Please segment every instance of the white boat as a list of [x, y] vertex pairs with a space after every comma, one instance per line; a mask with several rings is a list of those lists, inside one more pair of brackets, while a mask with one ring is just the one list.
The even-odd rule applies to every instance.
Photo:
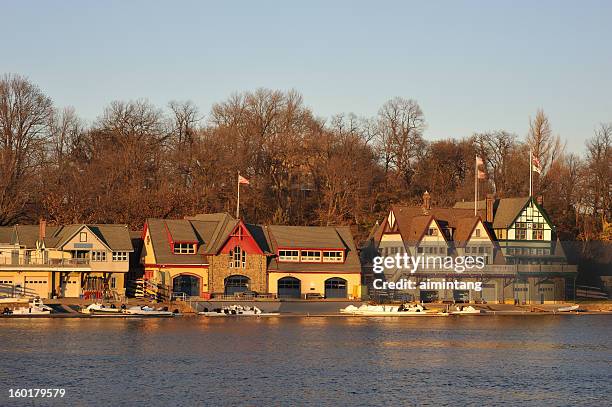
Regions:
[[205, 308], [205, 310], [197, 313], [200, 315], [212, 317], [242, 316], [275, 316], [280, 314], [278, 313], [266, 313], [262, 311], [262, 310], [255, 306], [235, 305], [231, 305], [220, 308], [216, 308], [211, 311]]
[[173, 312], [168, 311], [167, 306], [162, 309], [155, 309], [151, 307], [144, 305], [146, 306], [135, 306], [125, 309], [125, 313], [129, 315], [149, 316], [164, 317], [170, 317], [175, 316]]
[[352, 305], [347, 306], [346, 308], [340, 309], [340, 313], [344, 314], [364, 316], [402, 316], [400, 317], [409, 316], [449, 316], [448, 312], [442, 311], [441, 312], [427, 309], [420, 304], [414, 304], [406, 303], [398, 306], [396, 305], [372, 305], [364, 304], [359, 307]]
[[80, 312], [84, 314], [97, 315], [105, 314], [103, 315], [117, 315], [121, 314], [123, 310], [114, 306], [115, 305], [107, 306], [103, 305], [105, 304], [99, 303], [93, 303], [84, 308]]
[[572, 305], [574, 306], [561, 307], [557, 309], [557, 312], [564, 312], [579, 311], [579, 305]]
[[482, 314], [486, 313], [486, 311], [481, 309], [478, 309], [470, 305], [466, 306], [457, 306], [454, 311], [449, 312], [454, 315], [465, 315]]
[[39, 298], [35, 298], [30, 301], [27, 307], [21, 307], [13, 309], [10, 315], [47, 315], [52, 312], [52, 308], [43, 304], [42, 300]]

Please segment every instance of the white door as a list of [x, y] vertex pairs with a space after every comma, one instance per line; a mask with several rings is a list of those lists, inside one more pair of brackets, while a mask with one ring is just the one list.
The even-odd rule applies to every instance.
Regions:
[[482, 294], [482, 299], [489, 303], [495, 303], [498, 301], [496, 284], [494, 282], [491, 282], [487, 283], [483, 283], [482, 285], [482, 289], [481, 296]]
[[48, 298], [50, 291], [48, 277], [25, 277], [24, 289], [27, 297], [35, 297]]
[[61, 296], [69, 298], [77, 298], [81, 295], [80, 282], [80, 276], [71, 276], [65, 279], [62, 283], [61, 290]]

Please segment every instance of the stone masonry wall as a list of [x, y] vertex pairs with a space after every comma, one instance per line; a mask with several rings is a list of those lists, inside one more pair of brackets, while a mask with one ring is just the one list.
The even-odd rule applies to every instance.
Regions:
[[248, 289], [261, 293], [267, 293], [266, 255], [248, 254], [247, 252], [245, 268], [229, 268], [229, 257], [226, 253], [210, 257], [209, 276], [209, 288], [211, 293], [220, 294], [224, 292], [224, 279], [232, 275], [244, 275], [250, 279], [250, 283]]

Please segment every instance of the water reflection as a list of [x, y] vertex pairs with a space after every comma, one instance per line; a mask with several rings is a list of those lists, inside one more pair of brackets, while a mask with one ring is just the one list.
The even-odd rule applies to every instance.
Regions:
[[579, 318], [567, 317], [405, 318], [386, 319], [382, 318], [284, 317], [246, 319], [189, 317], [168, 319], [40, 319], [0, 320], [0, 371], [8, 387], [65, 387], [76, 404], [114, 404], [129, 405], [224, 404], [275, 404], [392, 404], [467, 404], [476, 396], [492, 402], [518, 404], [606, 404], [606, 395], [612, 391], [610, 382], [612, 355], [609, 339], [612, 332], [609, 316], [584, 316]]

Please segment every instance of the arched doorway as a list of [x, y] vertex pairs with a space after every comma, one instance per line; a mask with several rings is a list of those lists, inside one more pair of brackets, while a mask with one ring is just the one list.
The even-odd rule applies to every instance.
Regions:
[[184, 293], [188, 296], [200, 296], [200, 277], [195, 276], [191, 275], [179, 275], [173, 278], [173, 292], [180, 293], [178, 292]]
[[279, 279], [277, 283], [277, 293], [279, 298], [301, 298], [301, 282], [299, 279], [292, 277], [284, 277]]
[[325, 298], [347, 298], [347, 280], [337, 277], [326, 279], [325, 284]]
[[233, 275], [226, 278], [224, 282], [224, 293], [227, 295], [232, 295], [236, 293], [239, 293], [247, 291], [250, 280], [248, 277], [241, 275]]

